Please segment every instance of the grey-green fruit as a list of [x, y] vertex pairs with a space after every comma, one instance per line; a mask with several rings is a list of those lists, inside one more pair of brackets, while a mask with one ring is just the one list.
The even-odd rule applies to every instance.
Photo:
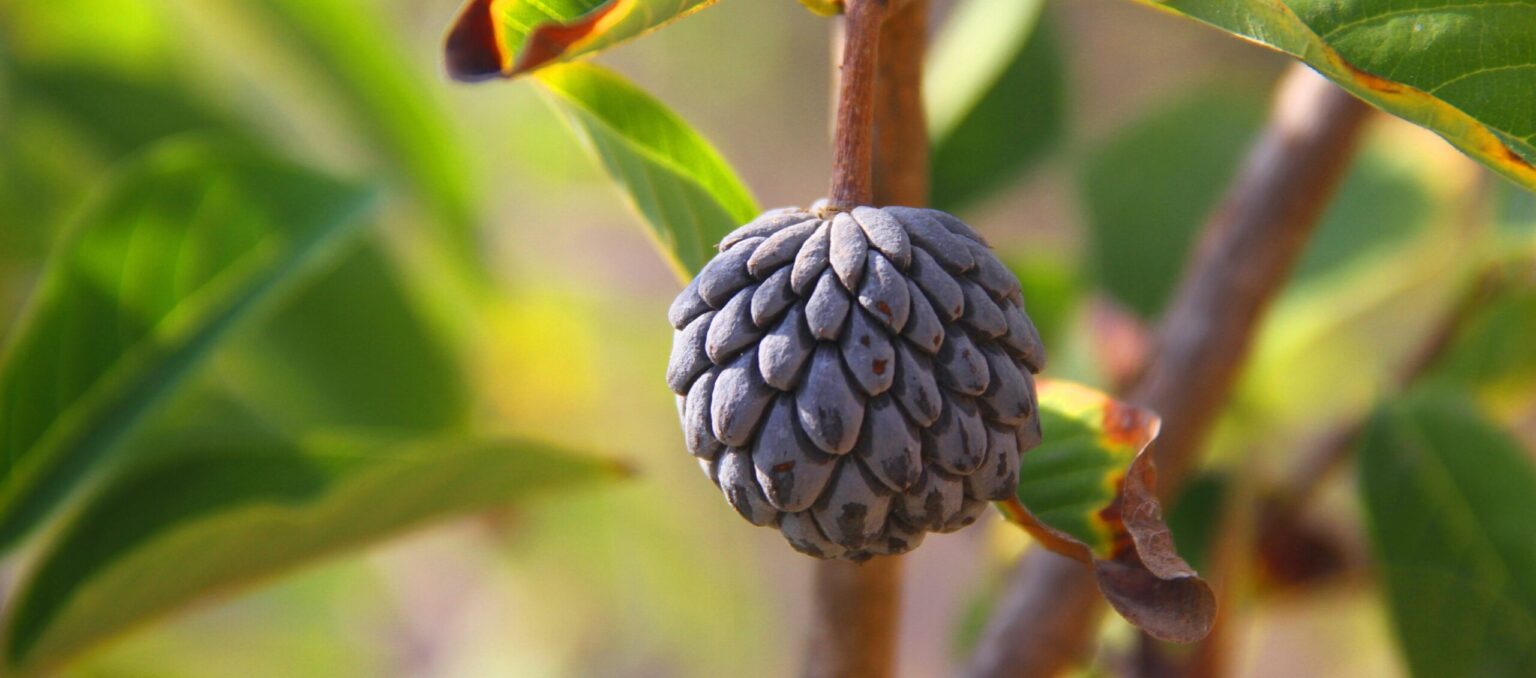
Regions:
[[678, 396], [686, 444], [737, 511], [753, 524], [776, 527], [796, 550], [816, 557], [858, 560], [915, 549], [926, 532], [950, 532], [975, 522], [990, 501], [1008, 498], [1018, 485], [1019, 455], [1040, 442], [1033, 376], [1045, 365], [1039, 334], [1024, 310], [1019, 282], [976, 231], [951, 215], [927, 209], [862, 207], [825, 216], [794, 208], [770, 211], [724, 238], [718, 254], [672, 304], [668, 317], [676, 332], [666, 383]]

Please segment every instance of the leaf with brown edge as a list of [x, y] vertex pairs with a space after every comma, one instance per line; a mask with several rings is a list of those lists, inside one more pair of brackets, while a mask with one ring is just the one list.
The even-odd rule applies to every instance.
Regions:
[[1157, 638], [1173, 642], [1195, 642], [1207, 636], [1215, 615], [1215, 598], [1208, 584], [1178, 555], [1155, 494], [1156, 472], [1147, 448], [1157, 435], [1161, 420], [1150, 411], [1121, 403], [1098, 391], [1070, 382], [1039, 380], [1039, 410], [1044, 442], [1023, 456], [1017, 496], [997, 504], [1004, 514], [1046, 547], [1092, 567], [1102, 594], [1123, 618]]
[[462, 81], [479, 81], [496, 77], [510, 78], [545, 66], [599, 51], [652, 30], [713, 4], [717, 0], [468, 0], [450, 28], [445, 43], [445, 61], [449, 76]]
[[1445, 0], [1433, 3], [1400, 3], [1389, 0], [1135, 0], [1195, 20], [1301, 60], [1348, 91], [1379, 108], [1437, 133], [1463, 152], [1529, 190], [1536, 191], [1536, 52], [1530, 50], [1532, 32], [1536, 30], [1536, 7], [1527, 2], [1491, 2], [1487, 0]]

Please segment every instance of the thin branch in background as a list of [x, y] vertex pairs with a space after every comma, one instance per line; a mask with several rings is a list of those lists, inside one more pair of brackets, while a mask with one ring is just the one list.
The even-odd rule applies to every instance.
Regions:
[[[1260, 530], [1261, 543], [1275, 531], [1296, 523], [1320, 487], [1349, 457], [1368, 422], [1368, 417], [1362, 417], [1323, 434], [1295, 466], [1295, 470], [1284, 483], [1264, 512]], [[1444, 312], [1397, 371], [1388, 392], [1401, 392], [1411, 387], [1438, 365], [1467, 325], [1512, 283], [1503, 267], [1495, 266], [1477, 274], [1459, 300]]]
[[[927, 0], [911, 0], [880, 23], [886, 9], [865, 1], [851, 0], [848, 9], [838, 110], [832, 204], [846, 207], [864, 203], [921, 205], [927, 201], [928, 167], [926, 130], [921, 103], [921, 70], [927, 22]], [[816, 563], [813, 598], [816, 606], [811, 620], [804, 675], [829, 678], [882, 678], [894, 674], [900, 615], [902, 557], [876, 557], [861, 565], [839, 560]], [[878, 42], [886, 48], [876, 51], [874, 27], [879, 29]], [[863, 57], [875, 58], [876, 64], [860, 61]]]
[[[1211, 542], [1221, 547], [1207, 559], [1207, 577], [1228, 592], [1246, 588], [1252, 573], [1262, 568], [1266, 579], [1284, 587], [1302, 587], [1340, 574], [1353, 565], [1338, 537], [1307, 523], [1305, 514], [1320, 486], [1348, 459], [1369, 421], [1369, 411], [1316, 437], [1312, 444], [1305, 446], [1287, 479], [1276, 488], [1256, 489], [1252, 474], [1236, 473], [1222, 503], [1220, 527]], [[1385, 392], [1401, 392], [1410, 388], [1439, 363], [1465, 327], [1508, 283], [1498, 266], [1491, 266], [1474, 275], [1459, 298], [1442, 313], [1391, 376]], [[1178, 660], [1167, 645], [1142, 634], [1136, 676], [1168, 675], [1217, 676], [1228, 674], [1230, 643], [1224, 633], [1214, 633]], [[1458, 237], [1474, 242], [1488, 226], [1488, 175], [1480, 175], [1460, 201], [1464, 204]]]
[[[1220, 207], [1210, 219], [1184, 279], [1160, 325], [1151, 363], [1128, 399], [1152, 409], [1163, 417], [1163, 433], [1152, 449], [1158, 463], [1161, 496], [1172, 497], [1197, 461], [1201, 444], [1227, 399], [1263, 314], [1288, 277], [1353, 156], [1369, 107], [1299, 64], [1283, 77], [1266, 127]], [[1067, 559], [1035, 549], [1022, 560], [1010, 586], [986, 627], [967, 673], [974, 676], [1014, 676], [1055, 675], [1082, 658], [1090, 646], [1104, 605], [1094, 590], [1092, 573]]]

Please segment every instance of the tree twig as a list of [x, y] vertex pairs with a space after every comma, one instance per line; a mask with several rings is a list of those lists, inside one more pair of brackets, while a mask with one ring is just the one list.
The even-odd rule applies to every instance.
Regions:
[[874, 201], [880, 205], [926, 206], [930, 197], [929, 148], [926, 116], [922, 101], [922, 80], [926, 49], [929, 0], [904, 0], [886, 20], [880, 39], [881, 48], [876, 81], [872, 178]]
[[[1172, 496], [1196, 462], [1202, 442], [1229, 394], [1264, 311], [1289, 275], [1348, 164], [1370, 108], [1298, 64], [1282, 80], [1265, 129], [1224, 200], [1208, 222], [1187, 273], [1159, 327], [1151, 363], [1128, 398], [1159, 413], [1163, 419], [1162, 435], [1153, 446], [1162, 497]], [[1096, 594], [1088, 596], [1093, 576], [1085, 569], [1051, 554], [1037, 553], [1023, 559], [1008, 593], [987, 626], [968, 671], [973, 676], [1054, 675], [1081, 657], [1090, 644], [1103, 605]], [[1073, 656], [1051, 649], [1053, 641], [1069, 644]]]
[[[1261, 540], [1270, 532], [1295, 522], [1323, 482], [1346, 460], [1367, 425], [1368, 416], [1347, 422], [1320, 436], [1302, 457], [1291, 474], [1280, 487], [1273, 500], [1261, 516], [1260, 535]], [[1392, 379], [1391, 390], [1400, 392], [1411, 387], [1438, 364], [1469, 323], [1510, 284], [1503, 267], [1493, 266], [1476, 274], [1460, 298], [1445, 311], [1399, 367]]]
[[[884, 7], [871, 8], [868, 1], [850, 1], [838, 111], [832, 203], [846, 208], [865, 203], [922, 205], [927, 197], [927, 139], [921, 104], [921, 67], [927, 15], [927, 0], [909, 0], [880, 24], [877, 14], [884, 14]], [[896, 639], [899, 630], [902, 557], [877, 557], [860, 565], [838, 560], [816, 564], [813, 614], [804, 674], [820, 678], [882, 678], [894, 674]], [[888, 47], [876, 53], [870, 26], [879, 26], [878, 42]]]
[[872, 202], [872, 174], [871, 169], [875, 87], [881, 28], [887, 11], [887, 0], [847, 0], [845, 5], [844, 42], [836, 119], [831, 186], [829, 194], [829, 208], [845, 210]]

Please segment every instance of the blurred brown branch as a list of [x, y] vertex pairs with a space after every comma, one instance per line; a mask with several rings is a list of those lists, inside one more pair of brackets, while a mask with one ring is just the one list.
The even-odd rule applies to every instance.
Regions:
[[[1161, 323], [1149, 366], [1130, 391], [1130, 401], [1151, 408], [1163, 417], [1163, 434], [1153, 446], [1163, 498], [1172, 497], [1197, 461], [1202, 442], [1227, 399], [1263, 314], [1289, 275], [1349, 163], [1370, 108], [1303, 66], [1296, 65], [1282, 78], [1265, 128], [1224, 200], [1209, 221], [1183, 281]], [[967, 672], [974, 676], [1044, 676], [1058, 674], [1089, 652], [1103, 606], [1087, 568], [1036, 548], [1023, 558], [1006, 593], [988, 623]]]
[[[894, 674], [897, 635], [899, 631], [902, 557], [889, 555], [861, 564], [830, 560], [816, 564], [814, 598], [816, 605], [811, 621], [804, 675], [831, 678], [880, 678]], [[886, 18], [878, 38], [881, 45], [873, 74], [873, 131], [868, 190], [872, 193], [857, 201], [918, 206], [926, 203], [928, 190], [928, 156], [926, 127], [921, 100], [921, 80], [928, 11], [928, 0], [908, 0]], [[849, 22], [859, 20], [857, 5], [866, 3], [851, 2]]]
[[[1219, 540], [1225, 556], [1213, 560], [1211, 580], [1225, 584], [1230, 592], [1261, 570], [1266, 585], [1295, 589], [1338, 577], [1359, 564], [1350, 562], [1349, 548], [1335, 535], [1308, 520], [1307, 511], [1322, 484], [1347, 461], [1368, 425], [1371, 410], [1324, 432], [1303, 448], [1289, 476], [1272, 492], [1234, 491], [1223, 504], [1224, 526]], [[1440, 314], [1392, 375], [1386, 392], [1402, 392], [1412, 387], [1440, 363], [1467, 325], [1512, 282], [1498, 263], [1471, 274], [1458, 299]], [[1227, 674], [1229, 645], [1224, 633], [1214, 633], [1185, 657], [1175, 661], [1164, 644], [1143, 635], [1141, 657], [1158, 658], [1177, 675], [1218, 676]], [[1486, 174], [1464, 196], [1462, 235], [1472, 241], [1488, 223]], [[1143, 668], [1136, 675], [1154, 675]]]

